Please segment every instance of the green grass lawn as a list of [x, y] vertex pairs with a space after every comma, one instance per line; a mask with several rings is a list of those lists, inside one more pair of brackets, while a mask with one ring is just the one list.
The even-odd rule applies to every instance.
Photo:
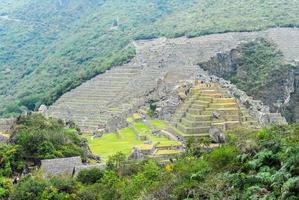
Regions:
[[121, 152], [129, 156], [134, 146], [139, 144], [143, 144], [143, 142], [138, 140], [137, 139], [136, 135], [131, 128], [125, 128], [120, 130], [120, 134], [113, 133], [105, 134], [100, 138], [92, 139], [93, 138], [89, 135], [84, 135], [83, 137], [87, 138], [90, 147], [92, 152], [100, 156], [105, 160], [107, 160], [108, 156], [110, 156], [118, 152]]
[[[138, 140], [134, 131], [130, 128], [124, 128], [119, 131], [119, 134], [115, 133], [108, 133], [103, 135], [102, 137], [93, 139], [90, 134], [83, 134], [82, 137], [87, 139], [90, 148], [93, 153], [101, 156], [105, 162], [108, 158], [108, 157], [117, 153], [117, 152], [121, 152], [129, 156], [132, 151], [133, 147], [137, 145], [142, 145], [145, 141]], [[151, 139], [153, 143], [160, 142], [159, 146], [163, 146], [176, 145], [179, 143], [178, 142], [171, 140], [164, 136], [159, 137], [151, 134], [152, 130], [146, 125], [142, 122], [137, 122], [133, 124], [136, 129], [141, 133], [145, 135]]]
[[167, 123], [165, 121], [157, 119], [152, 119], [154, 120], [150, 120], [150, 123], [157, 128], [162, 129], [168, 128], [166, 127], [168, 126]]

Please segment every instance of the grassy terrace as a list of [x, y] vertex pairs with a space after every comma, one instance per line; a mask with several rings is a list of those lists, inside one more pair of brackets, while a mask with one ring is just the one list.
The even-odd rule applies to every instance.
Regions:
[[178, 154], [182, 152], [178, 150], [159, 150], [154, 154], [157, 155], [165, 155]]
[[[91, 151], [96, 154], [99, 155], [105, 160], [110, 156], [118, 152], [121, 152], [129, 156], [134, 146], [137, 146], [143, 149], [152, 149], [153, 145], [144, 144], [144, 141], [138, 140], [136, 133], [130, 128], [123, 128], [117, 133], [111, 133], [105, 134], [99, 138], [93, 138], [90, 134], [85, 134], [81, 137], [87, 138]], [[138, 132], [148, 137], [154, 144], [159, 142], [158, 146], [161, 147], [173, 145], [180, 145], [180, 143], [175, 141], [170, 140], [164, 136], [155, 136], [151, 134], [152, 130], [146, 125], [142, 122], [136, 122], [132, 124]], [[165, 122], [158, 120], [152, 120], [153, 124], [158, 127], [165, 127], [167, 126]]]
[[[179, 144], [175, 141], [169, 140], [167, 137], [163, 136], [155, 136], [151, 134], [152, 131], [148, 126], [141, 122], [137, 122], [133, 124], [133, 125], [137, 131], [147, 136], [151, 141], [156, 142], [160, 142], [160, 145], [164, 145]], [[158, 122], [161, 123], [163, 122]]]
[[168, 127], [167, 123], [165, 121], [157, 119], [152, 119], [154, 120], [150, 120], [150, 123], [155, 127], [160, 129], [164, 129]]
[[124, 128], [119, 131], [119, 134], [115, 133], [105, 134], [100, 138], [96, 138], [94, 139], [89, 135], [84, 135], [85, 138], [87, 138], [91, 151], [96, 154], [99, 155], [105, 160], [109, 157], [108, 156], [112, 155], [118, 152], [122, 152], [129, 156], [130, 152], [131, 154], [132, 148], [136, 145], [143, 144], [143, 142], [137, 139], [136, 135], [132, 129], [130, 128]]
[[204, 134], [195, 134], [185, 133], [176, 128], [177, 127], [172, 126], [171, 129], [172, 129], [176, 132], [182, 136], [187, 137], [199, 137], [197, 136], [205, 137], [209, 137], [209, 134], [208, 133]]

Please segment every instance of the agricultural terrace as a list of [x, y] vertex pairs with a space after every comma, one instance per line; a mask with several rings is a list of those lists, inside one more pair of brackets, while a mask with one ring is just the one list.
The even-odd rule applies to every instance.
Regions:
[[[121, 129], [116, 133], [109, 133], [105, 134], [101, 137], [95, 138], [89, 134], [83, 134], [82, 138], [83, 137], [87, 139], [90, 148], [93, 153], [100, 156], [104, 161], [108, 159], [108, 157], [117, 153], [117, 152], [121, 152], [128, 156], [130, 155], [134, 146], [145, 146], [144, 141], [138, 139], [138, 134], [145, 136], [155, 144], [159, 142], [158, 146], [167, 146], [180, 144], [178, 142], [168, 139], [165, 135], [160, 136], [156, 136], [151, 133], [154, 131], [142, 122], [132, 122], [133, 127], [131, 128], [129, 127]], [[168, 125], [164, 122], [159, 120], [151, 120], [152, 126], [159, 128], [165, 127]]]

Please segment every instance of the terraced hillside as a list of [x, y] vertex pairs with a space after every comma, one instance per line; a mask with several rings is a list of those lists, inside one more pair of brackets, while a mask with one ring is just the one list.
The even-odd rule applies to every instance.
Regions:
[[185, 140], [191, 137], [196, 137], [209, 136], [211, 129], [216, 128], [222, 131], [225, 131], [231, 129], [236, 128], [241, 125], [244, 125], [254, 127], [259, 127], [258, 121], [251, 117], [248, 113], [246, 109], [237, 103], [236, 99], [232, 97], [225, 93], [224, 89], [220, 88], [219, 84], [213, 83], [202, 83], [193, 87], [187, 99], [178, 108], [174, 117], [175, 127], [175, 131], [177, 135], [181, 140]]
[[[217, 34], [188, 39], [183, 37], [175, 39], [169, 39], [163, 38], [147, 41], [138, 41], [134, 42], [137, 52], [136, 57], [130, 62], [122, 66], [115, 67], [103, 74], [96, 77], [64, 95], [50, 107], [46, 114], [49, 116], [60, 118], [66, 121], [73, 120], [80, 126], [82, 130], [91, 132], [100, 129], [104, 129], [107, 131], [113, 131], [120, 127], [124, 126], [126, 118], [132, 114], [138, 107], [144, 104], [146, 95], [157, 87], [161, 79], [171, 87], [175, 86], [179, 80], [194, 79], [196, 75], [196, 64], [202, 62], [207, 61], [218, 53], [228, 51], [234, 48], [242, 42], [249, 41], [258, 37], [264, 37], [273, 41], [281, 49], [288, 59], [294, 60], [299, 59], [299, 52], [297, 52], [299, 44], [294, 36], [299, 36], [299, 30], [286, 28], [282, 29], [278, 28], [260, 32], [250, 32]], [[287, 42], [290, 38], [294, 38], [294, 43], [287, 49]]]
[[183, 36], [194, 37], [214, 33], [220, 33], [234, 31], [246, 31], [263, 30], [269, 27], [295, 27], [299, 25], [298, 0], [271, 0], [267, 1], [253, 0], [241, 0], [237, 1], [229, 0], [206, 1], [202, 0], [156, 0], [150, 1], [146, 0], [130, 1], [116, 0], [112, 1], [100, 0], [46, 0], [42, 1], [34, 0], [0, 0], [0, 7], [0, 116], [5, 117], [16, 116], [26, 110], [34, 110], [42, 104], [51, 104], [64, 93], [111, 67], [129, 60], [134, 55], [131, 49], [125, 48], [135, 39], [148, 39], [166, 36], [171, 38]]

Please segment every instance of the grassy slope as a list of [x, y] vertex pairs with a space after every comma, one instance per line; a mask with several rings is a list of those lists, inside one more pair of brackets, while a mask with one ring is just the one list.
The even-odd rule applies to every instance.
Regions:
[[[151, 1], [141, 0], [137, 1], [133, 0], [125, 1], [119, 0], [111, 1], [89, 0], [78, 0], [74, 1], [64, 0], [61, 6], [57, 0], [38, 1], [34, 0], [27, 0], [23, 4], [19, 3], [5, 9], [0, 6], [0, 15], [6, 14], [22, 21], [0, 21], [0, 115], [7, 115], [20, 112], [20, 107], [24, 105], [28, 108], [33, 109], [41, 103], [51, 103], [63, 93], [73, 87], [112, 66], [129, 60], [135, 53], [129, 49], [123, 50], [135, 38], [149, 38], [163, 36], [175, 37], [183, 35], [194, 36], [210, 33], [232, 31], [255, 30], [273, 26], [280, 26], [299, 25], [299, 9], [296, 1], [288, 0], [281, 0], [261, 1], [255, 0], [223, 1], [183, 0]], [[111, 23], [118, 18], [119, 26], [118, 30], [110, 31]], [[9, 0], [16, 4], [16, 0]]]

